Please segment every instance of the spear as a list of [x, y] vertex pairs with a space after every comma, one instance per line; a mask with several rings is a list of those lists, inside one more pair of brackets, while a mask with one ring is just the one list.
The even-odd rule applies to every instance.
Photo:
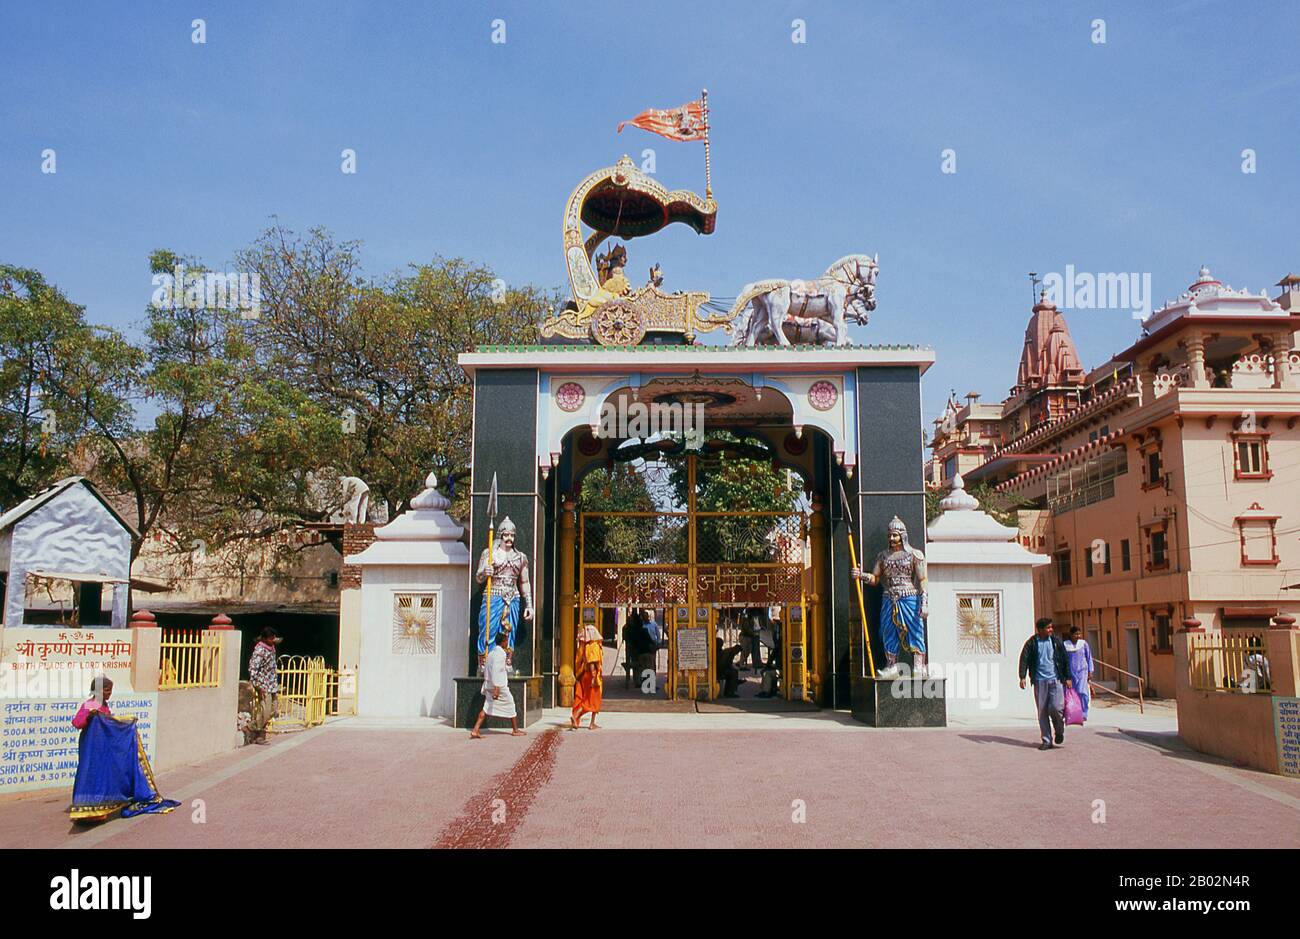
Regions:
[[[875, 676], [874, 660], [870, 642], [868, 622], [866, 614], [861, 580], [853, 577], [855, 585], [863, 633], [863, 640], [866, 653], [868, 668], [868, 675]], [[847, 532], [851, 563], [853, 568], [859, 567], [856, 551], [856, 540], [854, 536], [852, 526], [853, 520], [849, 501], [841, 480], [838, 485]]]
[[489, 652], [492, 586], [492, 573], [494, 561], [494, 536], [495, 516], [497, 512], [497, 477], [494, 471], [489, 493], [486, 510], [489, 522], [487, 545], [488, 563], [488, 572], [484, 597], [483, 633], [484, 653]]

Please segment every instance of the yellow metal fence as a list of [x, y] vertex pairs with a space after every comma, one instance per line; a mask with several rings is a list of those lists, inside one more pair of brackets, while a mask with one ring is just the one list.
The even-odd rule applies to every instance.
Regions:
[[1266, 653], [1264, 634], [1258, 631], [1235, 631], [1231, 634], [1220, 633], [1190, 634], [1188, 650], [1189, 679], [1192, 688], [1199, 691], [1233, 693], [1272, 693], [1271, 672]]
[[326, 717], [337, 712], [337, 673], [326, 665], [322, 657], [280, 656], [277, 666], [280, 689], [277, 705], [277, 714], [271, 725], [271, 729], [282, 729], [287, 726], [311, 727], [323, 723]]
[[160, 669], [159, 690], [216, 687], [220, 686], [222, 650], [220, 634], [211, 630], [165, 629], [161, 630], [160, 651]]

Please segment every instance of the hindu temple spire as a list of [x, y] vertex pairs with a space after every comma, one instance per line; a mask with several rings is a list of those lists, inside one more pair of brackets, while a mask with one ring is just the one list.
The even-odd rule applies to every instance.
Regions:
[[1017, 383], [1020, 388], [1028, 390], [1036, 388], [1083, 383], [1085, 375], [1078, 353], [1063, 316], [1044, 290], [1035, 306], [1026, 329]]

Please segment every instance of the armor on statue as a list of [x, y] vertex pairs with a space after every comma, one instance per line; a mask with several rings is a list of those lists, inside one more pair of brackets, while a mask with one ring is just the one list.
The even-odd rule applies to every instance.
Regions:
[[[520, 620], [531, 621], [533, 617], [532, 594], [527, 556], [514, 548], [516, 527], [507, 516], [498, 528], [499, 543], [482, 552], [476, 575], [477, 582], [481, 584], [491, 578], [491, 592], [480, 605], [477, 623], [477, 648], [481, 664], [487, 649], [495, 645], [497, 637], [503, 628], [508, 632], [508, 652], [512, 658]], [[485, 630], [485, 617], [491, 628]]]
[[908, 544], [906, 524], [896, 515], [888, 525], [889, 547], [876, 556], [872, 572], [854, 571], [854, 575], [870, 584], [881, 584], [882, 590], [879, 623], [882, 643], [886, 653], [886, 667], [878, 675], [883, 678], [897, 678], [900, 672], [898, 661], [901, 651], [906, 650], [912, 657], [914, 674], [923, 677], [925, 673], [925, 620], [928, 615], [927, 575], [924, 554]]

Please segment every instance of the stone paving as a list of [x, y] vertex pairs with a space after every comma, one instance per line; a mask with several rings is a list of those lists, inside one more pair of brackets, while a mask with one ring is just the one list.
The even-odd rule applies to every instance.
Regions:
[[440, 721], [338, 719], [313, 730], [280, 736], [270, 747], [247, 748], [160, 775], [160, 789], [184, 804], [174, 812], [75, 829], [64, 814], [69, 793], [50, 791], [0, 798], [0, 847], [266, 847], [604, 846], [615, 847], [1229, 847], [1300, 847], [1300, 782], [1231, 766], [1186, 750], [1176, 738], [1172, 708], [1148, 707], [1146, 716], [1118, 706], [1096, 709], [1089, 727], [1069, 730], [1065, 748], [1039, 753], [1032, 721], [964, 722], [944, 729], [878, 730], [861, 726], [842, 713], [608, 713], [598, 731], [565, 729], [566, 713], [552, 710], [522, 738], [495, 732], [478, 742]]

